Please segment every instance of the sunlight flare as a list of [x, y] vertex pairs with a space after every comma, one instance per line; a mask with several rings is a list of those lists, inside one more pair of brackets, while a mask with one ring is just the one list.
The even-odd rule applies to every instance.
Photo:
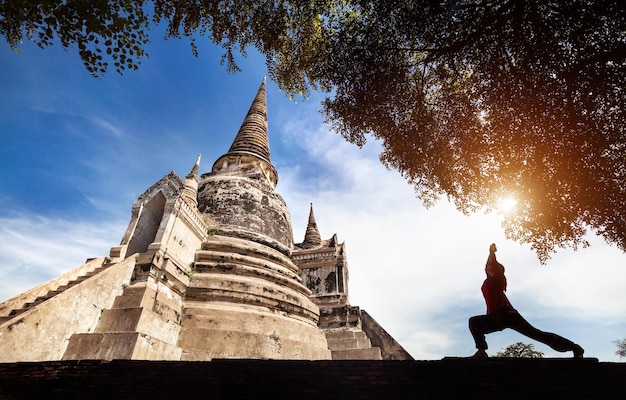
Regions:
[[498, 203], [498, 210], [501, 212], [505, 213], [510, 212], [516, 207], [517, 203], [517, 199], [511, 196], [506, 196], [508, 197], [503, 197]]

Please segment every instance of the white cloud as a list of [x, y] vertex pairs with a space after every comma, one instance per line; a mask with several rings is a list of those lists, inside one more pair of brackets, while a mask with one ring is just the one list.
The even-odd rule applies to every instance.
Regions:
[[108, 133], [118, 139], [123, 139], [125, 135], [125, 129], [122, 127], [117, 125], [112, 122], [99, 117], [95, 117], [91, 118], [92, 117], [84, 116], [103, 131]]
[[0, 301], [4, 301], [37, 285], [64, 273], [84, 263], [87, 258], [108, 255], [110, 247], [119, 242], [124, 231], [124, 225], [117, 223], [86, 223], [78, 221], [70, 221], [58, 218], [49, 218], [37, 215], [12, 214], [8, 216], [0, 217], [0, 242], [4, 244], [0, 252]]

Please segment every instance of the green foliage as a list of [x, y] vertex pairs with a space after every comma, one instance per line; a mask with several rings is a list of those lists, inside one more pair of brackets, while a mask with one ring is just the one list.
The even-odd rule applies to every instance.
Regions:
[[324, 101], [323, 109], [334, 128], [350, 141], [361, 146], [369, 135], [381, 139], [385, 148], [380, 158], [385, 165], [398, 170], [414, 187], [417, 195], [428, 206], [445, 195], [464, 213], [496, 209], [501, 198], [512, 195], [519, 201], [516, 210], [503, 216], [506, 237], [531, 245], [544, 263], [556, 247], [589, 245], [583, 238], [589, 228], [626, 251], [626, 136], [625, 125], [626, 75], [626, 14], [623, 3], [600, 1], [555, 2], [535, 1], [441, 2], [378, 2], [353, 7], [358, 16], [332, 30], [330, 55], [310, 68], [315, 74], [330, 77], [334, 95]]
[[615, 343], [617, 347], [617, 350], [615, 354], [619, 356], [621, 358], [626, 357], [626, 339], [622, 339], [624, 340], [617, 340], [613, 343]]
[[284, 30], [275, 42], [251, 20], [251, 32], [261, 42], [273, 78], [290, 94], [306, 93], [309, 88], [331, 91], [322, 106], [328, 122], [349, 141], [360, 146], [371, 136], [382, 140], [384, 150], [380, 157], [384, 164], [399, 171], [414, 187], [418, 197], [429, 207], [445, 195], [464, 213], [495, 210], [503, 196], [514, 196], [518, 202], [516, 210], [503, 216], [506, 237], [531, 245], [543, 263], [557, 247], [588, 245], [584, 237], [589, 229], [626, 251], [626, 110], [626, 4], [612, 1], [457, 1], [380, 1], [366, 2], [312, 1], [305, 6], [281, 2]]
[[[385, 166], [398, 170], [414, 187], [418, 198], [428, 207], [444, 196], [451, 200], [461, 212], [494, 211], [503, 197], [516, 197], [516, 211], [504, 214], [503, 228], [507, 237], [530, 245], [544, 263], [558, 247], [588, 246], [584, 237], [589, 229], [626, 252], [626, 90], [626, 2], [603, 0], [542, 1], [536, 0], [451, 1], [413, 0], [379, 0], [366, 2], [350, 0], [273, 1], [265, 0], [158, 0], [148, 1], [112, 0], [85, 1], [53, 0], [11, 0], [0, 4], [0, 31], [16, 49], [23, 35], [45, 47], [57, 36], [63, 46], [77, 45], [83, 62], [95, 76], [103, 74], [112, 60], [118, 71], [136, 67], [147, 39], [148, 14], [154, 23], [167, 23], [166, 38], [189, 37], [195, 54], [197, 38], [204, 37], [224, 48], [223, 62], [231, 72], [239, 70], [234, 56], [252, 46], [265, 55], [269, 74], [289, 96], [306, 95], [313, 89], [329, 93], [322, 106], [328, 122], [350, 142], [362, 146], [369, 137], [381, 139], [384, 149], [380, 157]], [[150, 13], [142, 11], [148, 3], [155, 7]]]
[[501, 357], [524, 358], [543, 358], [544, 353], [534, 350], [534, 344], [526, 344], [521, 342], [517, 342], [508, 346], [502, 351], [497, 353], [494, 357]]
[[119, 73], [126, 69], [137, 69], [140, 58], [146, 55], [143, 46], [149, 41], [145, 31], [148, 26], [148, 20], [143, 11], [143, 1], [125, 0], [5, 0], [0, 5], [0, 32], [14, 50], [18, 51], [24, 36], [42, 48], [52, 45], [58, 40], [63, 47], [75, 46], [85, 66], [93, 76], [98, 77], [105, 73], [111, 63]]

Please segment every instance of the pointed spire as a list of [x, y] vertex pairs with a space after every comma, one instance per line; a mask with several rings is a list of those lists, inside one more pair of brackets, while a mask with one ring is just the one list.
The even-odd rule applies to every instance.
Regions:
[[310, 206], [310, 211], [308, 223], [304, 239], [302, 245], [303, 248], [308, 249], [317, 247], [321, 245], [321, 237], [317, 227], [313, 211], [312, 202]]
[[197, 182], [198, 178], [199, 166], [201, 158], [201, 154], [199, 154], [197, 158], [196, 162], [194, 166], [190, 172], [186, 177], [186, 179], [196, 179]]
[[265, 76], [245, 118], [229, 150], [215, 161], [212, 168], [212, 173], [243, 173], [252, 178], [251, 170], [257, 177], [262, 176], [265, 181], [275, 188], [278, 181], [278, 175], [270, 160], [266, 98], [266, 79]]
[[237, 134], [228, 152], [229, 154], [234, 153], [249, 153], [256, 156], [269, 163], [270, 161], [270, 152], [268, 138], [267, 105], [266, 107], [266, 80], [264, 76], [263, 81]]
[[197, 207], [198, 203], [197, 199], [198, 179], [199, 163], [200, 165], [201, 155], [198, 155], [197, 159], [192, 169], [184, 181], [184, 186], [182, 195], [184, 200], [190, 205]]

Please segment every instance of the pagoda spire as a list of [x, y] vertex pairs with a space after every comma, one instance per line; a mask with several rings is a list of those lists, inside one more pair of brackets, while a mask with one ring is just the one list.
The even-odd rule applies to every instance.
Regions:
[[201, 158], [199, 154], [192, 169], [184, 181], [184, 186], [182, 195], [184, 200], [190, 205], [197, 207], [198, 204], [197, 197], [198, 181], [199, 183], [198, 176], [199, 166]]
[[267, 105], [266, 96], [266, 79], [265, 76], [234, 140], [227, 153], [218, 158], [213, 165], [212, 172], [216, 172], [227, 169], [233, 165], [248, 164], [255, 164], [262, 175], [275, 187], [278, 180], [277, 172], [271, 163], [268, 135]]
[[305, 237], [302, 244], [302, 248], [308, 249], [317, 247], [321, 245], [321, 237], [316, 224], [312, 203], [311, 203], [310, 207], [310, 211], [307, 228], [306, 230]]
[[270, 161], [270, 152], [268, 138], [268, 127], [266, 97], [266, 78], [264, 77], [260, 87], [238, 132], [227, 154], [242, 153], [247, 153], [257, 157], [269, 163]]
[[198, 177], [199, 165], [201, 159], [201, 155], [199, 154], [193, 167], [189, 174], [186, 177], [186, 179], [194, 179], [197, 181], [198, 181]]

